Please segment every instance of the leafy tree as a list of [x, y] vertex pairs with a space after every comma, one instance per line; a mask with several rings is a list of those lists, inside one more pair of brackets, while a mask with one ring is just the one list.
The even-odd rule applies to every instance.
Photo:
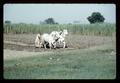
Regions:
[[55, 22], [53, 18], [49, 18], [45, 20], [45, 23], [48, 24], [55, 24]]
[[6, 19], [5, 24], [11, 24], [11, 21], [7, 20]]
[[100, 15], [102, 14], [98, 12], [93, 12], [91, 16], [87, 17], [88, 20], [91, 24], [96, 23], [103, 23], [105, 19], [103, 16], [104, 15]]
[[59, 24], [57, 21], [55, 24]]

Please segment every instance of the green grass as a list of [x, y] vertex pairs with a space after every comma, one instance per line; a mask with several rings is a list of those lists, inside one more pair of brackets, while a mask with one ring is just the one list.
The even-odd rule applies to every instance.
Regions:
[[[111, 54], [112, 51], [116, 51], [115, 50], [111, 44], [106, 45], [97, 46], [90, 48], [73, 50], [63, 51], [55, 51], [55, 50], [49, 53], [49, 52], [42, 54], [38, 54], [34, 56], [34, 55], [30, 57], [25, 58], [21, 58], [8, 60], [4, 60], [4, 78], [7, 79], [115, 79], [116, 75], [116, 58], [115, 54]], [[52, 56], [52, 60], [48, 59]], [[20, 56], [20, 54], [17, 55]], [[59, 59], [59, 61], [56, 60]]]
[[40, 25], [30, 24], [18, 23], [20, 24], [16, 24], [6, 25], [4, 23], [4, 33], [13, 33], [17, 34], [28, 33], [47, 33], [45, 32], [49, 33], [53, 31], [53, 30], [57, 30], [60, 31], [60, 29], [68, 29], [68, 31], [70, 34], [74, 34], [89, 35], [97, 35], [106, 36], [110, 36], [114, 33], [116, 32], [116, 26], [115, 24], [105, 23], [97, 24], [99, 23], [95, 24], [62, 24], [56, 25], [58, 24], [54, 25], [45, 24], [41, 25], [43, 24]]

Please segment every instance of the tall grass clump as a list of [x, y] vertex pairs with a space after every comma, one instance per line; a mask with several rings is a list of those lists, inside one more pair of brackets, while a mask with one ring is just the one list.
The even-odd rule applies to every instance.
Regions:
[[47, 24], [37, 24], [39, 25], [35, 24], [30, 24], [21, 23], [17, 24], [8, 24], [10, 25], [4, 24], [4, 33], [10, 33], [17, 34], [30, 33], [34, 33], [32, 34], [39, 33], [49, 33], [53, 31], [54, 30], [60, 31], [62, 29], [66, 29], [68, 30], [70, 34], [74, 34], [87, 35], [96, 35], [105, 36], [109, 36], [113, 34], [114, 32], [115, 34], [116, 29], [116, 25], [114, 24], [106, 23], [102, 23], [98, 24], [100, 23], [92, 24], [53, 24], [55, 25]]

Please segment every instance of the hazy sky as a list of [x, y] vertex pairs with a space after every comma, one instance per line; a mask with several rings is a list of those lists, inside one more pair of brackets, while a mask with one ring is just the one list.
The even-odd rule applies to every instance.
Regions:
[[93, 13], [91, 12], [100, 12], [105, 18], [106, 19], [105, 22], [114, 23], [116, 23], [116, 8], [115, 4], [5, 4], [4, 7], [4, 21], [7, 20], [13, 21], [11, 22], [14, 23], [20, 23], [18, 22], [31, 23], [37, 24], [41, 21], [45, 21], [44, 20], [50, 17], [54, 18], [55, 21], [59, 23], [73, 23], [73, 21], [80, 21], [80, 23], [89, 23], [87, 19], [85, 19]]

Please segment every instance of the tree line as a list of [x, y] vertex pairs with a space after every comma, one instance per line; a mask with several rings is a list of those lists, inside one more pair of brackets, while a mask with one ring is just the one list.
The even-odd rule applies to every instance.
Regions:
[[[105, 19], [103, 15], [99, 12], [94, 12], [90, 15], [92, 16], [88, 16], [87, 19], [88, 20], [90, 24], [99, 23], [103, 23]], [[45, 19], [42, 23], [41, 21], [40, 24], [60, 24], [57, 22], [55, 22], [54, 18], [47, 18], [49, 19]], [[7, 20], [6, 19], [5, 24], [11, 24], [11, 21]]]

